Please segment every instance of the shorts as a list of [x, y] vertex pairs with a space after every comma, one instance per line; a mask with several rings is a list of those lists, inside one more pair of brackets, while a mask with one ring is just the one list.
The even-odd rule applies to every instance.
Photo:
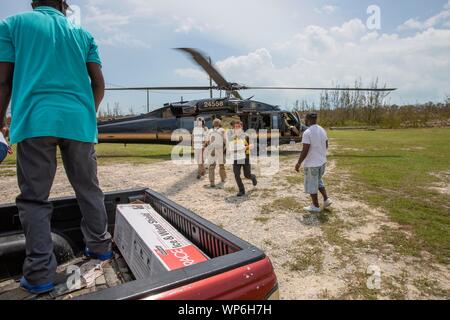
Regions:
[[305, 193], [310, 194], [318, 194], [319, 188], [323, 188], [326, 186], [325, 185], [322, 179], [325, 172], [326, 166], [326, 164], [322, 165], [324, 166], [318, 167], [312, 167], [304, 168], [304, 176], [305, 180], [304, 183]]

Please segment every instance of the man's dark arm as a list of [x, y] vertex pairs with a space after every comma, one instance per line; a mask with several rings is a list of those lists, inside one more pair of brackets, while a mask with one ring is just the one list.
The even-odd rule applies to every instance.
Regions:
[[304, 163], [303, 162], [306, 158], [309, 152], [310, 146], [310, 144], [303, 144], [303, 149], [300, 156], [298, 163], [300, 164]]
[[9, 135], [8, 134], [5, 121], [7, 109], [9, 105], [12, 91], [12, 85], [14, 69], [14, 64], [10, 63], [0, 62], [0, 129], [5, 136]]
[[310, 146], [310, 144], [303, 144], [303, 149], [300, 156], [299, 160], [296, 166], [296, 171], [299, 171], [301, 165], [307, 156], [309, 152]]
[[96, 63], [87, 63], [87, 67], [89, 75], [91, 80], [91, 84], [94, 96], [95, 104], [96, 111], [98, 111], [100, 104], [102, 101], [104, 97], [105, 93], [105, 83], [103, 74], [100, 65]]

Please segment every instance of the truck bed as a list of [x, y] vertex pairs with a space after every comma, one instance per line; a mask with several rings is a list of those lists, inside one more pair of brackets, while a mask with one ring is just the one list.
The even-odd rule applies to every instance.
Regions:
[[[58, 266], [55, 288], [52, 292], [39, 295], [34, 295], [22, 290], [19, 286], [18, 279], [10, 279], [0, 283], [0, 300], [28, 300], [32, 299], [37, 300], [66, 300], [76, 298], [88, 294], [101, 291], [109, 288], [113, 288], [131, 281], [135, 280], [133, 274], [120, 254], [116, 252], [115, 257], [106, 262], [91, 260], [84, 257], [75, 258], [64, 264]], [[76, 266], [83, 271], [78, 286], [71, 287], [67, 285], [69, 276], [74, 272], [69, 268]]]
[[[20, 276], [23, 260], [25, 256], [25, 244], [16, 205], [0, 205], [0, 299], [119, 299], [163, 299], [171, 297], [196, 298], [200, 299], [209, 298], [266, 299], [277, 289], [277, 282], [270, 262], [263, 252], [249, 243], [244, 241], [159, 194], [149, 189], [138, 189], [105, 194], [105, 200], [109, 221], [109, 232], [114, 233], [116, 205], [141, 201], [149, 204], [172, 225], [211, 259], [207, 261], [183, 268], [167, 272], [157, 277], [136, 281], [116, 249], [115, 258], [100, 268], [109, 274], [108, 279], [103, 275], [98, 277], [100, 281], [95, 280], [93, 285], [70, 292], [59, 286], [49, 295], [35, 297], [24, 294], [18, 287], [17, 280]], [[67, 278], [66, 268], [71, 265], [95, 264], [96, 263], [82, 258], [84, 246], [80, 225], [81, 216], [76, 199], [72, 197], [53, 200], [54, 212], [52, 218], [52, 229], [55, 252], [59, 265], [58, 270], [61, 283], [65, 283]], [[194, 288], [203, 288], [198, 292], [192, 292], [196, 297], [183, 296]], [[221, 291], [216, 285], [220, 282], [224, 282], [222, 296], [218, 295]], [[258, 289], [256, 293], [251, 292], [254, 288]], [[229, 284], [235, 282], [234, 287]]]

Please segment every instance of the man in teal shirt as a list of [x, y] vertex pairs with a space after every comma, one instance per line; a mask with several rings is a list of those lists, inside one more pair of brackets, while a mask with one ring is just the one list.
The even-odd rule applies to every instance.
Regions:
[[[21, 280], [21, 286], [32, 293], [43, 293], [53, 289], [57, 263], [53, 251], [50, 222], [52, 213], [52, 206], [48, 200], [50, 191], [56, 172], [57, 163], [56, 156], [59, 147], [67, 175], [76, 193], [83, 218], [81, 225], [86, 246], [85, 255], [103, 260], [111, 258], [111, 237], [107, 230], [107, 216], [104, 204], [104, 196], [98, 184], [96, 158], [94, 146], [97, 141], [96, 113], [104, 95], [104, 82], [97, 46], [92, 36], [86, 31], [70, 22], [65, 15], [69, 7], [65, 0], [33, 0], [33, 11], [9, 17], [0, 22], [0, 128], [5, 135], [10, 135], [11, 143], [17, 144], [17, 176], [21, 193], [16, 200], [20, 218], [26, 238], [26, 257], [23, 268], [24, 276]], [[11, 125], [9, 130], [4, 120], [9, 101], [11, 104]]]

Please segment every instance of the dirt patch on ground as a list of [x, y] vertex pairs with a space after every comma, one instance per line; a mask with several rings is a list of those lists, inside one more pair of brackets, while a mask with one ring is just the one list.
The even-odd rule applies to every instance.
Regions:
[[444, 195], [450, 195], [450, 171], [443, 171], [445, 172], [436, 173], [432, 173], [431, 175], [439, 180], [438, 182], [433, 183], [430, 187], [430, 189], [434, 190]]
[[[114, 164], [99, 167], [99, 178], [104, 191], [142, 187], [152, 188], [216, 224], [264, 250], [271, 259], [277, 273], [282, 299], [327, 299], [334, 298], [357, 299], [450, 298], [450, 266], [437, 264], [432, 256], [425, 252], [419, 257], [404, 256], [392, 242], [385, 241], [386, 237], [404, 234], [400, 227], [390, 221], [384, 212], [352, 199], [344, 187], [348, 173], [341, 172], [333, 161], [328, 165], [325, 181], [334, 181], [329, 186], [330, 195], [334, 202], [332, 208], [318, 215], [307, 215], [302, 208], [309, 204], [309, 197], [303, 193], [302, 174], [295, 173], [293, 169], [299, 150], [299, 145], [283, 147], [279, 173], [274, 176], [265, 175], [268, 167], [275, 165], [274, 158], [261, 158], [254, 167], [259, 183], [256, 189], [246, 180], [248, 197], [236, 198], [236, 189], [231, 170], [227, 168], [228, 180], [223, 188], [209, 188], [207, 179], [197, 180], [195, 166], [178, 166], [170, 162], [161, 162], [144, 165]], [[6, 175], [1, 178], [3, 182], [0, 186], [0, 203], [13, 202], [18, 190], [15, 175]], [[63, 170], [59, 167], [51, 194], [52, 198], [74, 194]]]

